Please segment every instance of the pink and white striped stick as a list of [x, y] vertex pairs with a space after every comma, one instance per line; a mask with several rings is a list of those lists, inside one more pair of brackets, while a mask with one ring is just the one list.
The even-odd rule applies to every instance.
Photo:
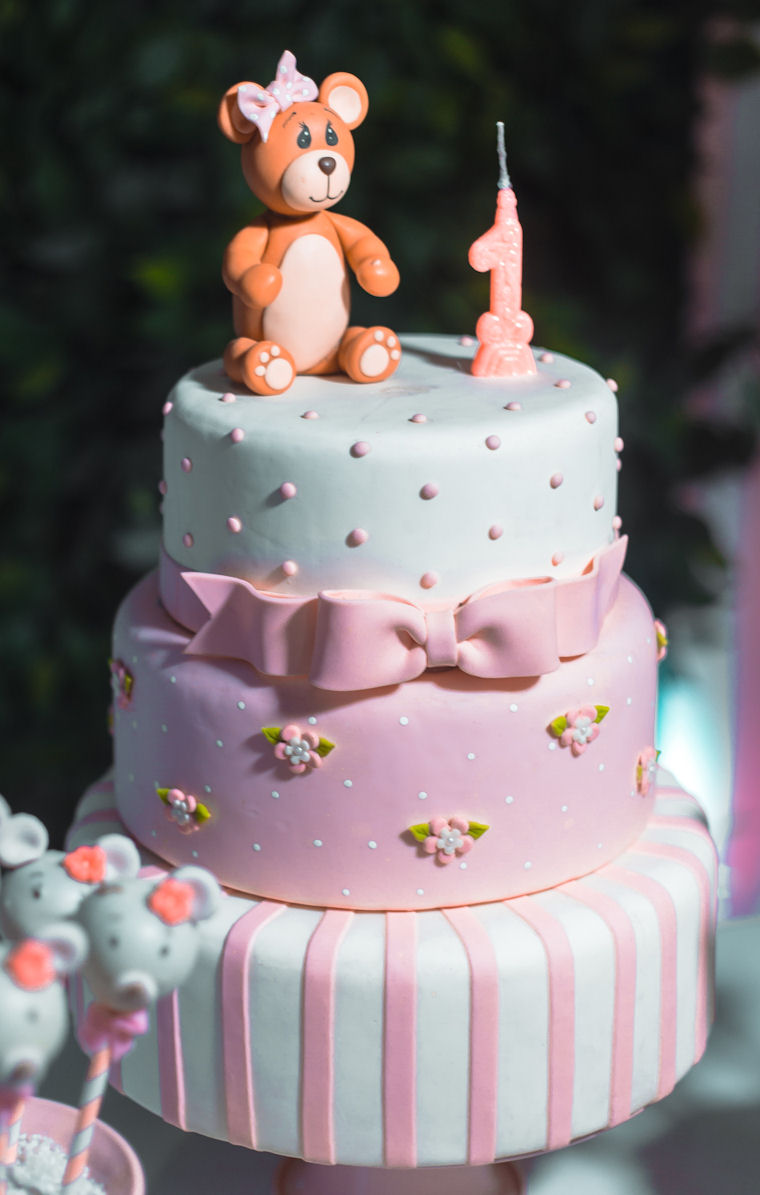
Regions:
[[9, 1113], [0, 1103], [0, 1195], [6, 1195], [7, 1187], [7, 1175], [6, 1156], [8, 1144], [8, 1137]]
[[[62, 1191], [67, 1191], [82, 1175], [86, 1166], [95, 1125], [108, 1082], [113, 1050], [110, 1044], [96, 1051], [91, 1058], [80, 1101], [78, 1117], [62, 1183]], [[4, 1195], [1, 1187], [0, 1195]]]
[[6, 1167], [14, 1165], [17, 1160], [22, 1118], [26, 1105], [26, 1098], [21, 1095], [16, 1102], [11, 1114], [8, 1129], [8, 1143], [5, 1158]]

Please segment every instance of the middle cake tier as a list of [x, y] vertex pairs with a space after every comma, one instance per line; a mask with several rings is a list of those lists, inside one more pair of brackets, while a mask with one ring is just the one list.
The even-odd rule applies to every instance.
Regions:
[[409, 683], [361, 692], [337, 693], [318, 689], [302, 678], [265, 678], [248, 664], [184, 654], [190, 637], [162, 610], [153, 574], [134, 588], [118, 614], [114, 636], [116, 802], [125, 826], [146, 846], [172, 864], [197, 862], [211, 869], [223, 884], [243, 892], [292, 903], [354, 909], [417, 910], [498, 900], [547, 888], [588, 873], [618, 856], [642, 831], [651, 810], [657, 650], [651, 611], [638, 589], [625, 578], [595, 648], [539, 678], [482, 681], [455, 668], [427, 672]]

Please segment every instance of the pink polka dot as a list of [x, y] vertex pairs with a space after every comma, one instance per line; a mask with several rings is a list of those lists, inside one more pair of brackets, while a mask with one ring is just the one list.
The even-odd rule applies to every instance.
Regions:
[[500, 538], [503, 534], [503, 530], [502, 526], [498, 524], [493, 524], [489, 529], [488, 535], [491, 540], [496, 540]]
[[597, 420], [597, 414], [593, 410], [585, 411], [585, 418], [587, 422], [591, 425], [595, 424]]
[[558, 551], [553, 554], [551, 559], [552, 563], [555, 567], [562, 563], [564, 559], [564, 554], [562, 551]]
[[598, 511], [602, 509], [604, 505], [604, 497], [600, 495], [596, 495], [594, 499], [593, 504], [594, 510]]
[[614, 449], [617, 453], [624, 451], [624, 441], [620, 436], [616, 436], [614, 443]]
[[498, 449], [501, 445], [500, 437], [496, 435], [491, 435], [486, 438], [485, 443], [488, 449], [493, 451]]
[[435, 498], [439, 492], [439, 488], [437, 484], [433, 482], [429, 482], [422, 486], [419, 492], [421, 498], [428, 500]]
[[358, 441], [353, 444], [350, 449], [351, 455], [357, 458], [360, 458], [368, 454], [371, 450], [369, 443], [362, 441]]
[[622, 526], [622, 518], [618, 515], [614, 515], [612, 522], [612, 526], [614, 530], [619, 531]]
[[357, 547], [366, 543], [369, 538], [369, 534], [365, 529], [359, 528], [355, 528], [348, 534], [347, 541], [350, 546]]
[[616, 468], [618, 472], [620, 472], [622, 468], [622, 461], [618, 458], [616, 462]]
[[240, 443], [244, 438], [245, 434], [243, 428], [235, 427], [230, 433], [230, 438], [233, 443]]
[[297, 488], [293, 482], [283, 482], [279, 491], [283, 499], [291, 499], [295, 497], [297, 493]]
[[237, 516], [230, 516], [226, 522], [227, 528], [234, 533], [239, 533], [242, 529], [242, 522]]
[[162, 411], [163, 415], [166, 416], [170, 413], [173, 408], [173, 404], [171, 401], [167, 401], [163, 404]]
[[614, 394], [618, 391], [618, 383], [612, 378], [606, 378], [606, 384]]
[[434, 571], [428, 571], [420, 579], [420, 586], [425, 589], [433, 588], [439, 582], [439, 574]]
[[291, 560], [286, 560], [282, 565], [282, 570], [286, 576], [293, 576], [297, 574], [298, 570], [298, 566], [296, 562]]
[[410, 422], [417, 424], [423, 423], [427, 422], [427, 416], [421, 413], [416, 413], [410, 418]]
[[226, 403], [234, 403], [236, 400], [236, 396], [229, 391], [221, 396], [219, 401]]
[[522, 410], [522, 404], [517, 401], [513, 401], [505, 405], [504, 409], [510, 411], [518, 411]]
[[166, 481], [162, 479], [158, 484], [158, 490], [160, 494], [165, 495], [167, 492], [167, 485]]
[[543, 363], [552, 363], [554, 360], [554, 356], [550, 351], [545, 351], [540, 355], [539, 360]]
[[554, 489], [559, 488], [562, 484], [564, 479], [562, 472], [556, 472], [551, 476], [550, 481], [550, 486]]
[[181, 460], [181, 467], [184, 472], [189, 473], [192, 469], [192, 462], [190, 458], [186, 457]]
[[571, 386], [571, 380], [563, 378], [558, 380], [555, 384], [555, 387], [561, 389], [569, 389]]
[[183, 536], [183, 543], [185, 547], [189, 548], [194, 545], [194, 537], [190, 532], [186, 532]]
[[463, 335], [459, 337], [459, 344], [467, 347], [472, 346], [475, 342], [474, 338], [469, 335]]
[[317, 412], [313, 410], [308, 410], [303, 413], [301, 417], [308, 420], [318, 419], [319, 417]]

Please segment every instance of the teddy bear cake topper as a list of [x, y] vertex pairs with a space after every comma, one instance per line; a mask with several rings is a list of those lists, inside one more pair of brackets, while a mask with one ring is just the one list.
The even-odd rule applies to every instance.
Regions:
[[241, 146], [243, 175], [251, 191], [269, 210], [238, 232], [226, 249], [222, 274], [232, 295], [235, 336], [224, 352], [224, 368], [230, 377], [260, 395], [278, 395], [287, 390], [296, 374], [346, 373], [354, 382], [376, 382], [387, 378], [397, 367], [401, 354], [397, 335], [386, 326], [349, 327], [349, 268], [365, 291], [380, 298], [392, 294], [400, 276], [385, 244], [361, 222], [330, 210], [346, 194], [354, 165], [353, 131], [364, 121], [368, 108], [367, 90], [356, 76], [340, 71], [327, 77], [320, 86], [297, 71], [295, 56], [286, 50], [278, 63], [275, 79], [265, 87], [251, 81], [234, 84], [222, 99], [217, 120], [225, 137]]

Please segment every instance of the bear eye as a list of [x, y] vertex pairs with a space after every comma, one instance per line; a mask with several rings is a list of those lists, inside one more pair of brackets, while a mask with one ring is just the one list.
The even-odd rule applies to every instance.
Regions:
[[327, 145], [332, 146], [336, 145], [338, 142], [338, 135], [329, 121], [328, 121], [325, 134], [325, 138]]
[[311, 134], [307, 124], [302, 124], [300, 132], [297, 139], [297, 144], [299, 148], [304, 149], [309, 147], [311, 143]]
[[159, 953], [160, 957], [165, 957], [169, 955], [170, 951], [170, 947], [167, 943], [160, 948]]
[[39, 1021], [39, 1013], [37, 1009], [29, 1009], [26, 1014], [26, 1019], [31, 1023], [35, 1023]]
[[119, 944], [119, 940], [118, 936], [110, 936], [107, 943], [110, 948], [114, 949], [118, 948]]
[[33, 899], [37, 900], [41, 899], [42, 895], [42, 888], [39, 884], [32, 889], [31, 895]]

